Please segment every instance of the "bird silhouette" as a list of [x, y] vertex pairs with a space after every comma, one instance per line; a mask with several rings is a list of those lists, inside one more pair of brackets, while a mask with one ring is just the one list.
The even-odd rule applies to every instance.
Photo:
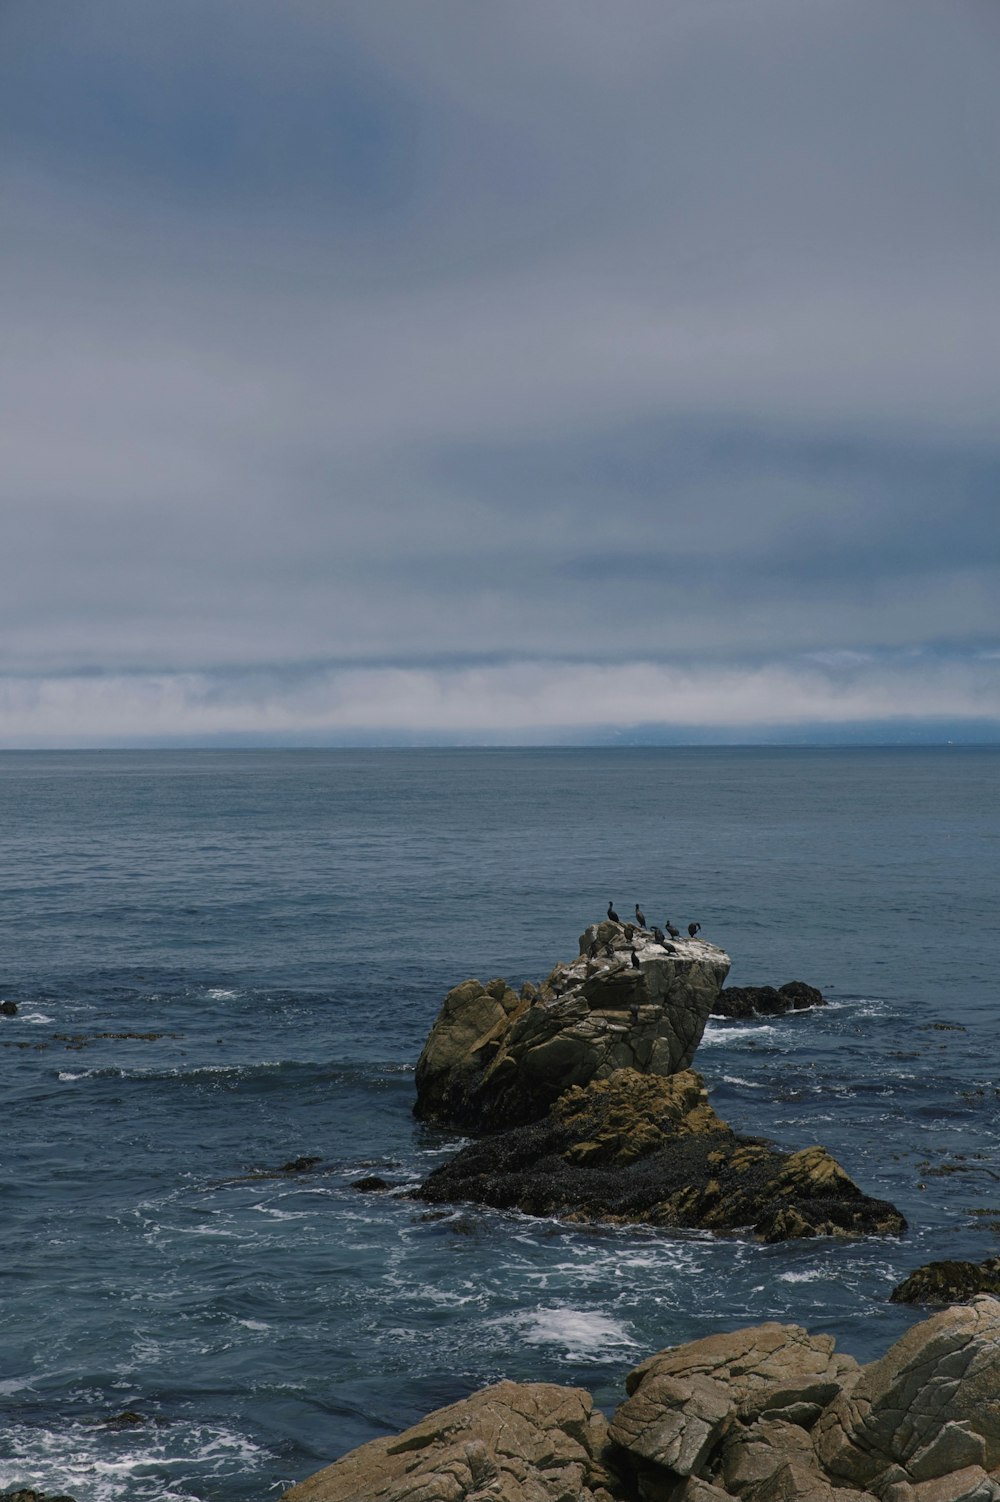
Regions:
[[631, 968], [638, 969], [642, 969], [637, 955], [637, 951], [633, 948], [631, 951]]
[[688, 924], [688, 933], [691, 938], [694, 938], [699, 931], [701, 927], [700, 923], [693, 922]]
[[680, 938], [680, 931], [670, 923], [669, 919], [664, 919], [664, 926], [667, 932], [672, 939]]
[[651, 929], [654, 938], [658, 943], [663, 944], [665, 941], [665, 935], [662, 929], [655, 925]]
[[646, 928], [646, 919], [637, 903], [635, 906], [635, 914], [637, 922], [640, 928]]
[[607, 913], [609, 919], [616, 923], [620, 923], [620, 919], [613, 907], [613, 902], [609, 902]]

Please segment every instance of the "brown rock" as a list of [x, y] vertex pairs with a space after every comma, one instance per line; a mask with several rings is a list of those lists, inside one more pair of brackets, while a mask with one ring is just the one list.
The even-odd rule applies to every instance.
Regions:
[[[696, 939], [678, 941], [673, 954], [637, 934], [632, 945], [626, 945], [621, 925], [600, 924], [596, 935], [611, 930], [616, 947], [613, 959], [601, 952], [593, 961], [583, 954], [570, 964], [557, 964], [535, 996], [518, 996], [502, 982], [466, 981], [448, 993], [417, 1065], [417, 1116], [478, 1129], [496, 1129], [540, 1119], [567, 1088], [607, 1077], [621, 1067], [663, 1077], [688, 1068], [731, 960], [722, 950]], [[638, 968], [631, 966], [631, 947], [637, 949]], [[592, 943], [589, 929], [580, 942]]]
[[606, 1421], [583, 1390], [550, 1385], [502, 1382], [431, 1414], [401, 1435], [371, 1441], [285, 1492], [283, 1502], [462, 1502], [473, 1495], [492, 1502], [611, 1502], [622, 1495], [618, 1481], [601, 1460], [607, 1433]]
[[886, 1473], [899, 1468], [917, 1485], [978, 1464], [989, 1472], [1000, 1466], [1000, 1300], [980, 1295], [968, 1305], [949, 1308], [907, 1331], [883, 1358], [864, 1369], [853, 1388], [834, 1400], [821, 1416], [815, 1430], [815, 1451], [826, 1472], [857, 1486], [877, 1485]]

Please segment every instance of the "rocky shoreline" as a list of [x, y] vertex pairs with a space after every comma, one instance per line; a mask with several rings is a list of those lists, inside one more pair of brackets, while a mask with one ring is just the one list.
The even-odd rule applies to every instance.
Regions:
[[879, 1360], [864, 1366], [836, 1350], [832, 1336], [770, 1322], [664, 1349], [637, 1366], [625, 1380], [626, 1397], [608, 1420], [584, 1390], [542, 1383], [501, 1382], [432, 1414], [399, 1435], [371, 1441], [289, 1490], [282, 1502], [634, 1502], [1000, 1502], [1000, 1300], [982, 1295], [967, 1306], [950, 1308], [912, 1328]]

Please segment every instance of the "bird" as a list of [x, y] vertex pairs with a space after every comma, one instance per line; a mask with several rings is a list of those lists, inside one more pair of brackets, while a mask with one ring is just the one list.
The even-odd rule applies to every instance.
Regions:
[[699, 931], [701, 927], [700, 923], [693, 922], [688, 924], [688, 933], [689, 937], [694, 938]]
[[669, 954], [676, 954], [677, 952], [676, 947], [670, 943], [664, 942], [663, 945], [664, 950]]
[[635, 933], [635, 926], [627, 922], [624, 926], [624, 936], [627, 942], [631, 942], [632, 939]]
[[640, 962], [638, 958], [636, 949], [632, 947], [631, 954], [631, 968], [640, 969], [641, 967]]
[[665, 944], [665, 935], [662, 929], [655, 925], [654, 924], [651, 931], [656, 942], [660, 944]]
[[664, 919], [664, 926], [667, 932], [672, 939], [680, 938], [680, 931], [670, 923], [669, 919]]
[[604, 947], [604, 954], [610, 958], [614, 958], [615, 952], [610, 940]]
[[613, 922], [620, 923], [620, 919], [616, 912], [614, 911], [613, 902], [609, 902], [607, 913], [609, 919]]
[[635, 915], [639, 927], [644, 929], [646, 926], [646, 919], [637, 903], [635, 906]]

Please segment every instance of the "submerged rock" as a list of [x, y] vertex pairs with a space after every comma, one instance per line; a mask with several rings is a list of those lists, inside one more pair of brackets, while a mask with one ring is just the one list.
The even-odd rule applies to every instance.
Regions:
[[822, 1147], [814, 1146], [790, 1154], [761, 1139], [738, 1136], [710, 1107], [702, 1078], [690, 1069], [665, 1078], [624, 1069], [563, 1093], [544, 1120], [472, 1143], [431, 1174], [414, 1196], [432, 1203], [464, 1201], [581, 1221], [643, 1222], [664, 1227], [685, 1227], [724, 1231], [750, 1227], [759, 1239], [770, 1242], [815, 1235], [902, 1234], [907, 1223], [890, 1203], [868, 1197]]
[[[624, 1066], [644, 1074], [668, 1076], [689, 1066], [731, 961], [727, 953], [697, 939], [679, 940], [668, 950], [641, 930], [626, 939], [626, 926], [606, 921], [581, 936], [581, 955], [571, 964], [557, 965], [540, 987], [524, 986], [518, 994], [500, 978], [486, 984], [469, 979], [448, 993], [417, 1064], [415, 1113], [422, 1118], [479, 1130], [495, 1130], [541, 1119], [565, 1089], [607, 1077]], [[596, 943], [599, 952], [591, 959], [588, 950]]]
[[721, 990], [712, 1008], [712, 1015], [740, 1019], [763, 1015], [782, 1015], [790, 1011], [828, 1005], [820, 990], [801, 981], [790, 981], [777, 988], [769, 986], [753, 987], [727, 987]]
[[931, 1262], [917, 1269], [893, 1289], [889, 1297], [891, 1302], [912, 1304], [945, 1305], [966, 1301], [980, 1294], [1000, 1295], [1000, 1257], [993, 1257], [979, 1263], [957, 1260], [944, 1260]]
[[486, 1502], [613, 1502], [626, 1494], [602, 1458], [607, 1438], [607, 1421], [585, 1391], [575, 1388], [504, 1381], [433, 1413], [398, 1436], [375, 1439], [285, 1492], [283, 1502], [444, 1502], [457, 1502], [474, 1497]]

